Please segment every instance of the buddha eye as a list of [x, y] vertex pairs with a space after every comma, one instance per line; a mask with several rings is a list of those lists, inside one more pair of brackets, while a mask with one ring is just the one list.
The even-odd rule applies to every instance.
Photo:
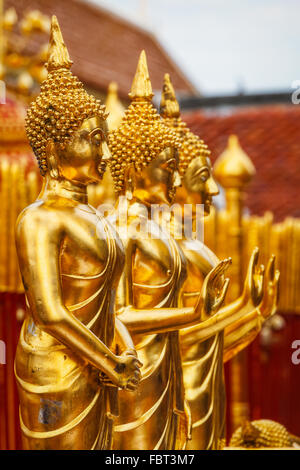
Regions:
[[174, 173], [174, 172], [176, 168], [176, 163], [175, 159], [171, 159], [164, 163], [163, 162], [162, 168], [170, 173]]
[[92, 138], [92, 143], [97, 146], [99, 146], [100, 145], [102, 140], [100, 134], [95, 134]]
[[206, 182], [209, 177], [209, 174], [207, 170], [203, 170], [205, 171], [201, 172], [200, 176], [200, 180], [204, 183]]
[[96, 129], [95, 129], [89, 133], [89, 137], [92, 144], [99, 147], [104, 140], [105, 140], [105, 136], [103, 131], [99, 128], [98, 128]]

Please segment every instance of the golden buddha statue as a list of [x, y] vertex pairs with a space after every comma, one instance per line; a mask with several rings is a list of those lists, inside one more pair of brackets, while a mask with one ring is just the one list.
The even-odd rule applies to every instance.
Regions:
[[[187, 449], [218, 449], [225, 445], [225, 390], [223, 372], [223, 361], [228, 360], [252, 341], [260, 330], [263, 321], [275, 312], [276, 308], [279, 272], [274, 269], [275, 258], [271, 258], [264, 278], [263, 267], [258, 267], [258, 249], [255, 249], [251, 257], [242, 295], [234, 302], [221, 308], [218, 304], [211, 317], [219, 327], [217, 331], [212, 329], [210, 337], [203, 337], [201, 324], [180, 331], [180, 341], [183, 364], [183, 374], [187, 400], [191, 408], [192, 424], [192, 438], [187, 444]], [[185, 224], [196, 225], [196, 204], [203, 204], [204, 215], [209, 213], [212, 197], [218, 193], [218, 188], [213, 178], [208, 148], [196, 135], [192, 134], [180, 117], [179, 107], [169, 75], [165, 74], [161, 105], [161, 111], [165, 124], [176, 132], [182, 143], [179, 153], [179, 170], [182, 180], [182, 186], [177, 188], [175, 201], [180, 208], [189, 203], [192, 207], [190, 214], [191, 220], [185, 215]], [[195, 305], [207, 274], [219, 261], [213, 252], [200, 240], [187, 235], [184, 230], [183, 238], [178, 241], [186, 259], [187, 275], [183, 285], [182, 308]], [[176, 204], [175, 213], [170, 223], [172, 232], [176, 234]], [[231, 319], [230, 324], [223, 326], [218, 319], [224, 316]], [[221, 275], [219, 281], [223, 282]]]
[[[109, 141], [112, 155], [110, 166], [116, 189], [121, 197], [125, 195], [126, 217], [120, 217], [120, 206], [124, 198], [120, 197], [114, 213], [109, 220], [118, 224], [118, 230], [125, 247], [125, 267], [117, 294], [118, 316], [131, 333], [142, 367], [142, 378], [138, 389], [134, 393], [120, 392], [120, 414], [114, 431], [114, 448], [130, 450], [179, 450], [185, 448], [189, 432], [189, 411], [185, 403], [178, 330], [199, 322], [213, 307], [214, 302], [223, 302], [227, 288], [227, 282], [219, 282], [217, 291], [214, 280], [222, 275], [229, 264], [228, 259], [222, 262], [207, 276], [197, 301], [192, 308], [178, 308], [181, 289], [186, 273], [185, 260], [175, 240], [169, 237], [150, 216], [153, 205], [170, 203], [180, 179], [177, 171], [178, 154], [175, 150], [179, 141], [174, 131], [165, 126], [151, 103], [153, 95], [147, 67], [145, 52], [142, 51], [130, 93], [131, 103], [119, 128], [110, 134]], [[211, 322], [202, 321], [202, 332], [209, 335], [212, 327]]]
[[110, 155], [106, 141], [107, 131], [105, 108], [93, 97], [88, 95], [79, 80], [70, 72], [71, 63], [56, 17], [53, 16], [47, 65], [48, 75], [41, 88], [41, 92], [28, 111], [26, 122], [27, 135], [44, 179], [43, 187], [38, 199], [21, 213], [17, 221], [16, 234], [17, 251], [27, 302], [27, 311], [20, 336], [15, 359], [15, 371], [20, 401], [20, 418], [24, 449], [111, 449], [113, 419], [118, 413], [117, 388], [136, 389], [140, 375], [138, 362], [131, 338], [122, 322], [115, 318], [115, 293], [122, 270], [124, 259], [123, 247], [112, 227], [93, 207], [87, 204], [87, 184], [100, 181]]

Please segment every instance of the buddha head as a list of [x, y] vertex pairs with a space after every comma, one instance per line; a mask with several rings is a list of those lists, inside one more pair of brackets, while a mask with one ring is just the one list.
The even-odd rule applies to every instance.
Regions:
[[109, 138], [109, 143], [112, 157], [110, 161], [110, 168], [115, 184], [116, 191], [120, 194], [128, 192], [138, 200], [147, 205], [152, 204], [171, 203], [174, 196], [175, 189], [180, 183], [180, 177], [178, 171], [179, 158], [177, 149], [181, 141], [174, 131], [163, 124], [162, 120], [151, 102], [153, 95], [147, 65], [145, 52], [142, 50], [130, 93], [131, 103], [125, 112], [124, 117], [119, 128], [111, 132]]
[[210, 152], [206, 144], [197, 136], [192, 133], [181, 119], [180, 114], [179, 106], [172, 83], [168, 74], [165, 74], [160, 110], [160, 114], [164, 119], [165, 124], [170, 128], [174, 130], [181, 141], [181, 146], [179, 152], [179, 171], [181, 178], [182, 185], [177, 188], [175, 201], [180, 204], [203, 204], [204, 210], [204, 214], [209, 214], [213, 196], [218, 194], [218, 187], [212, 175], [212, 169], [210, 159]]
[[107, 129], [105, 107], [96, 99], [85, 91], [81, 82], [69, 70], [72, 64], [60, 30], [57, 18], [52, 16], [51, 31], [47, 65], [48, 74], [46, 79], [41, 86], [41, 91], [39, 95], [29, 108], [26, 119], [26, 130], [29, 141], [37, 160], [42, 175], [58, 179], [65, 179], [86, 185], [100, 180], [104, 172], [109, 153], [107, 142]]

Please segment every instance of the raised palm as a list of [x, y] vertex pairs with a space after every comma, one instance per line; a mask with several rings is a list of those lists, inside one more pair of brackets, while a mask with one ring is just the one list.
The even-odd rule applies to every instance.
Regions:
[[231, 264], [231, 258], [228, 258], [219, 262], [216, 267], [211, 270], [206, 277], [203, 284], [201, 292], [199, 301], [199, 305], [201, 305], [201, 314], [202, 320], [211, 315], [219, 309], [222, 305], [225, 299], [226, 294], [228, 289], [229, 279], [224, 277], [225, 272]]
[[277, 307], [278, 302], [279, 286], [279, 282], [280, 272], [275, 269], [275, 255], [272, 255], [268, 263], [265, 276], [263, 290], [263, 298], [259, 306], [260, 311], [265, 319], [275, 314]]
[[253, 251], [249, 262], [246, 277], [244, 284], [244, 288], [242, 294], [243, 304], [246, 305], [250, 303], [255, 307], [259, 305], [261, 301], [263, 296], [264, 274], [264, 265], [258, 265], [259, 253], [259, 249], [257, 246]]

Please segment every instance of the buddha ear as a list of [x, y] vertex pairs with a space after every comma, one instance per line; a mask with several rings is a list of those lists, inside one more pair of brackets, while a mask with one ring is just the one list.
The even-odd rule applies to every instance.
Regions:
[[124, 187], [125, 191], [125, 194], [128, 200], [131, 200], [133, 196], [134, 191], [136, 187], [136, 170], [133, 163], [132, 162], [125, 170], [125, 177], [124, 181], [125, 181]]
[[55, 147], [53, 140], [48, 140], [48, 141], [46, 145], [46, 154], [47, 164], [49, 171], [50, 176], [55, 179], [59, 179], [59, 170], [57, 160], [57, 155]]

